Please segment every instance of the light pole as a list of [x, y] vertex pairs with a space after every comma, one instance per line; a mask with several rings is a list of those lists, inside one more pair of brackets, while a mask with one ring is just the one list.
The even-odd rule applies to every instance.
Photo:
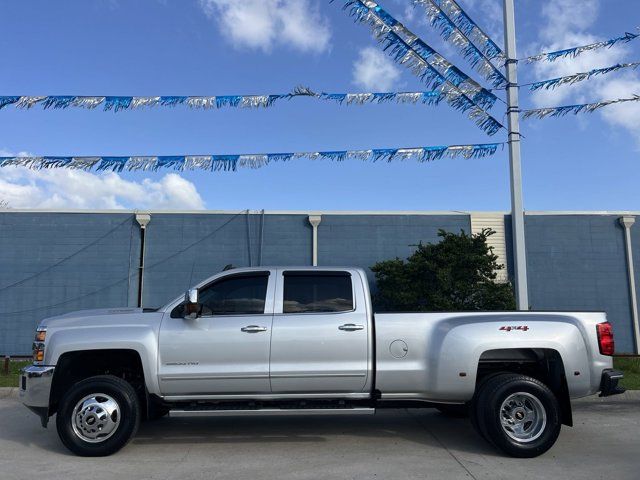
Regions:
[[513, 247], [516, 296], [517, 310], [528, 310], [529, 306], [528, 293], [526, 257], [522, 187], [521, 154], [519, 115], [519, 89], [517, 85], [517, 65], [514, 0], [504, 0], [504, 19], [505, 51], [507, 58], [506, 71], [508, 83], [507, 87], [508, 143], [510, 163], [511, 209]]

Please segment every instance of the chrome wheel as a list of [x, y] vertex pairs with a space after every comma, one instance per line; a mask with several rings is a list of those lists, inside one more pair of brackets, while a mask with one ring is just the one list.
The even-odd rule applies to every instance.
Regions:
[[512, 439], [521, 443], [526, 443], [534, 441], [542, 435], [547, 424], [547, 417], [545, 409], [540, 400], [535, 396], [525, 392], [518, 392], [508, 396], [501, 405], [500, 412], [501, 425], [505, 433]]
[[78, 402], [74, 408], [71, 420], [73, 430], [76, 435], [85, 442], [94, 443], [99, 443], [104, 441], [111, 437], [116, 431], [120, 423], [120, 408], [118, 404], [111, 396], [100, 393], [96, 393], [83, 398]]

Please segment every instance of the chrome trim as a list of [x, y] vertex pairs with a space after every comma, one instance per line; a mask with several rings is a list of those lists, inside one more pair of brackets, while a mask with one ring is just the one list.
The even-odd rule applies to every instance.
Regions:
[[121, 416], [120, 407], [116, 400], [110, 396], [102, 393], [98, 393], [88, 395], [78, 401], [74, 409], [71, 421], [73, 431], [78, 438], [85, 442], [95, 444], [104, 442], [115, 434], [120, 424]]
[[540, 400], [535, 396], [526, 392], [516, 392], [507, 397], [503, 402], [500, 408], [500, 420], [501, 426], [505, 434], [518, 443], [529, 443], [535, 441], [543, 434], [547, 424], [547, 416], [546, 411]]
[[[33, 407], [48, 408], [51, 385], [55, 367], [49, 366], [32, 365], [22, 369], [20, 383], [19, 396], [22, 403], [29, 407]], [[23, 383], [24, 378], [25, 389], [22, 388]]]
[[341, 378], [351, 378], [366, 377], [367, 375], [363, 373], [359, 374], [340, 373], [312, 373], [310, 374], [273, 374], [269, 376], [272, 378], [332, 378], [336, 377]]
[[339, 330], [344, 331], [350, 331], [348, 332], [363, 330], [365, 326], [361, 325], [358, 325], [350, 323], [349, 324], [345, 324], [338, 327]]
[[240, 329], [242, 332], [249, 333], [254, 333], [265, 332], [267, 331], [267, 327], [255, 325], [248, 325], [250, 326], [243, 327]]
[[169, 411], [169, 417], [209, 417], [232, 416], [259, 416], [316, 415], [373, 415], [377, 411], [373, 408], [343, 408], [339, 409], [323, 408], [311, 409], [267, 409], [245, 410], [173, 410]]
[[196, 375], [192, 376], [188, 375], [170, 376], [164, 376], [160, 378], [160, 381], [177, 381], [181, 380], [185, 381], [196, 380], [235, 380], [254, 379], [269, 378], [269, 374], [256, 374], [254, 375], [232, 375], [228, 376], [222, 375]]
[[276, 400], [299, 399], [370, 399], [370, 393], [328, 393], [316, 394], [302, 393], [300, 394], [247, 394], [225, 395], [197, 395], [162, 396], [163, 400], [170, 401], [215, 400]]

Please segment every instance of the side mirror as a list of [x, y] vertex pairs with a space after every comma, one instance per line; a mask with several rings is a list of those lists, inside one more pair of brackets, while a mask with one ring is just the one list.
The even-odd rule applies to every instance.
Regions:
[[188, 290], [187, 291], [185, 295], [185, 302], [189, 304], [197, 304], [198, 302], [198, 289], [193, 288]]
[[187, 319], [193, 320], [197, 319], [199, 307], [198, 302], [198, 289], [188, 289], [185, 295], [184, 318]]

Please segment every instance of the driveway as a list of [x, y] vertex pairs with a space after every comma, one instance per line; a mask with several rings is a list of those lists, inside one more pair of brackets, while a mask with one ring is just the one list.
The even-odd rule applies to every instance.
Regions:
[[539, 458], [526, 460], [508, 458], [493, 449], [477, 436], [467, 420], [446, 418], [435, 410], [382, 410], [374, 416], [198, 418], [167, 418], [142, 425], [135, 439], [118, 454], [105, 458], [81, 458], [71, 455], [58, 441], [54, 418], [46, 431], [40, 427], [39, 419], [17, 401], [14, 390], [10, 395], [6, 390], [0, 396], [0, 477], [4, 480], [22, 480], [26, 478], [95, 480], [117, 478], [121, 480], [146, 479], [248, 479], [255, 480], [278, 479], [511, 479], [639, 479], [640, 472], [640, 391], [606, 399], [591, 398], [574, 402], [574, 428], [564, 427], [554, 448]]

